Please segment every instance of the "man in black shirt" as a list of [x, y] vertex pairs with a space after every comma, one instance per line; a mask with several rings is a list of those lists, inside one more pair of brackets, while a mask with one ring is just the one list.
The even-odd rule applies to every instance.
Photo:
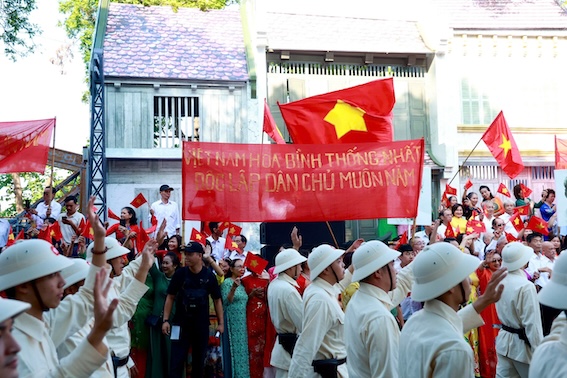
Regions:
[[[220, 290], [215, 275], [204, 267], [202, 257], [204, 250], [202, 245], [197, 242], [192, 241], [181, 249], [185, 254], [185, 260], [186, 266], [176, 271], [171, 280], [164, 308], [162, 330], [167, 336], [173, 333], [171, 347], [170, 378], [178, 378], [182, 377], [187, 354], [190, 347], [192, 347], [192, 377], [199, 378], [203, 377], [204, 362], [206, 349], [208, 344], [209, 320], [209, 294], [212, 298], [219, 324], [217, 329], [221, 334], [224, 330], [224, 324], [222, 304]], [[177, 304], [174, 319], [169, 319], [174, 301]], [[181, 327], [177, 337], [176, 327]]]

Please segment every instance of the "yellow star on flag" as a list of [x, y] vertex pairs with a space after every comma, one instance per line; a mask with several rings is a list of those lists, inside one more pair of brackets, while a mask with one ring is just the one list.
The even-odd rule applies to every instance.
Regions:
[[238, 248], [238, 246], [236, 242], [232, 241], [232, 247], [234, 248]]
[[544, 225], [543, 225], [540, 223], [539, 222], [536, 226], [536, 228], [540, 229], [544, 229], [545, 228]]
[[196, 237], [196, 238], [199, 242], [202, 238], [201, 235], [197, 234]]
[[253, 269], [254, 268], [258, 266], [258, 262], [256, 260], [252, 260], [250, 263], [250, 265]]
[[502, 144], [501, 144], [498, 146], [504, 150], [504, 157], [506, 158], [508, 153], [512, 148], [510, 140], [506, 138], [506, 137], [503, 133], [502, 136]]
[[515, 218], [517, 219], [514, 219], [514, 223], [517, 225], [519, 225], [520, 221], [519, 218]]
[[467, 227], [466, 231], [468, 232], [466, 233], [471, 233], [475, 230], [473, 228], [469, 226], [470, 227]]
[[367, 132], [367, 128], [363, 116], [366, 112], [359, 108], [350, 105], [341, 100], [337, 100], [337, 102], [331, 111], [325, 116], [324, 120], [328, 122], [334, 126], [337, 136], [339, 139], [351, 131], [362, 131]]
[[508, 193], [508, 192], [507, 188], [503, 188], [502, 191], [504, 193]]
[[229, 235], [230, 233], [231, 235], [235, 233], [235, 231], [236, 231], [234, 227], [231, 227], [229, 231]]

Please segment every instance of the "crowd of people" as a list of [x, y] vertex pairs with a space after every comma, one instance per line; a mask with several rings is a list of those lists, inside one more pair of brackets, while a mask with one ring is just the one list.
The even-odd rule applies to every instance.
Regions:
[[[272, 268], [256, 270], [250, 263], [245, 235], [225, 235], [219, 222], [208, 222], [206, 240], [181, 240], [179, 207], [169, 199], [173, 188], [162, 184], [159, 200], [151, 205], [151, 228], [149, 240], [140, 239], [141, 228], [134, 208], [127, 206], [122, 209], [119, 222], [111, 225], [101, 223], [90, 200], [85, 216], [79, 212], [76, 197], [65, 197], [64, 209], [53, 199], [53, 189], [45, 188], [43, 202], [28, 212], [32, 226], [23, 240], [10, 244], [0, 254], [0, 377], [312, 377], [486, 377], [563, 376], [567, 339], [566, 320], [567, 259], [555, 220], [554, 191], [547, 188], [538, 204], [523, 196], [521, 188], [514, 188], [516, 202], [496, 199], [485, 185], [479, 188], [480, 194], [465, 191], [461, 201], [450, 196], [440, 209], [439, 218], [421, 231], [386, 241], [360, 239], [341, 247], [324, 244], [310, 250], [304, 249], [298, 228], [291, 229], [289, 245], [282, 245]], [[532, 230], [530, 216], [544, 218], [549, 229]], [[511, 224], [521, 207], [528, 205], [529, 212], [522, 211], [522, 227]], [[226, 249], [226, 238], [232, 238], [237, 248]], [[46, 233], [56, 222], [61, 234]], [[84, 226], [87, 221], [93, 231], [85, 237]], [[471, 229], [471, 220], [485, 226]]]

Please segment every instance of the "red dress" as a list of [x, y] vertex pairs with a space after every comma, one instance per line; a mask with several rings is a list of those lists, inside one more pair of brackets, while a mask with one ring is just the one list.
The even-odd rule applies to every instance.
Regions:
[[[483, 378], [494, 378], [496, 374], [497, 355], [496, 354], [495, 340], [499, 330], [493, 327], [494, 324], [500, 324], [496, 309], [495, 304], [491, 304], [480, 314], [485, 324], [478, 328], [479, 334], [479, 357], [480, 373]], [[485, 291], [486, 287], [492, 275], [492, 271], [488, 269], [477, 269], [476, 273], [479, 279], [479, 288], [481, 296]]]
[[269, 314], [266, 295], [266, 289], [269, 283], [269, 278], [261, 278], [253, 273], [241, 279], [247, 294], [250, 294], [254, 288], [264, 288], [264, 293], [263, 297], [253, 296], [248, 299], [246, 310], [246, 316], [248, 336], [249, 358], [250, 378], [262, 378], [264, 369], [264, 351], [266, 343], [266, 334], [268, 323]]

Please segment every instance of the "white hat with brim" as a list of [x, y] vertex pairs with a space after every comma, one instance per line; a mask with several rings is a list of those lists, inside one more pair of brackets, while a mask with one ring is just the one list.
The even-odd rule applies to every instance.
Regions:
[[[105, 259], [108, 261], [120, 256], [127, 255], [131, 251], [123, 246], [114, 238], [110, 237], [105, 237], [105, 248], [107, 248]], [[94, 248], [94, 242], [88, 246], [87, 251], [87, 261], [92, 261], [92, 251]]]
[[345, 254], [345, 251], [340, 249], [336, 249], [330, 245], [324, 244], [313, 249], [308, 258], [308, 263], [310, 270], [310, 279], [313, 280], [319, 276], [322, 272], [336, 260]]
[[354, 272], [351, 280], [354, 282], [364, 279], [399, 257], [401, 253], [388, 247], [387, 245], [380, 241], [376, 240], [372, 240], [362, 244], [353, 254], [352, 261], [354, 268]]
[[562, 310], [567, 310], [567, 256], [564, 251], [555, 261], [550, 281], [542, 288], [538, 295], [539, 302], [543, 305]]
[[465, 279], [479, 267], [480, 261], [476, 257], [463, 253], [456, 247], [448, 243], [440, 242], [425, 247], [414, 260], [411, 264], [415, 281], [412, 287], [411, 296], [414, 301], [422, 302], [434, 299], [453, 288]]
[[2, 291], [33, 280], [61, 271], [72, 264], [70, 259], [61, 255], [51, 244], [44, 240], [38, 239], [18, 241], [0, 254], [0, 291]]
[[30, 308], [32, 306], [28, 303], [16, 300], [6, 299], [0, 298], [0, 323], [15, 317], [19, 315]]
[[507, 268], [509, 272], [511, 272], [522, 268], [529, 262], [531, 258], [535, 256], [534, 252], [532, 248], [523, 244], [519, 242], [513, 242], [504, 246], [501, 253], [502, 257], [502, 266]]
[[71, 286], [81, 281], [86, 279], [89, 271], [90, 265], [86, 260], [80, 258], [72, 259], [73, 265], [70, 266], [61, 271], [61, 274], [65, 282], [63, 289], [66, 289]]
[[286, 270], [302, 263], [306, 261], [307, 259], [294, 249], [285, 249], [280, 252], [276, 255], [275, 262], [275, 267], [273, 273], [278, 274]]

